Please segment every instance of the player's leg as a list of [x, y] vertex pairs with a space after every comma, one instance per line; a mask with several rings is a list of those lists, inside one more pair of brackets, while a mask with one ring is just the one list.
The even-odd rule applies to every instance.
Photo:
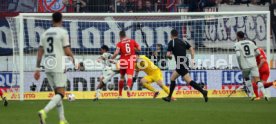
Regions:
[[259, 92], [257, 84], [254, 82], [252, 82], [254, 93], [256, 97], [255, 100], [259, 100], [260, 99], [259, 94]]
[[98, 86], [97, 85], [96, 94], [96, 98], [93, 100], [95, 101], [99, 100], [101, 90], [111, 79], [116, 73], [114, 71], [110, 70], [106, 70], [103, 74], [104, 75], [100, 78], [100, 82]]
[[120, 71], [120, 75], [119, 86], [119, 97], [123, 96], [122, 95], [122, 91], [124, 86], [125, 79], [125, 75], [126, 71], [125, 69], [121, 69]]
[[0, 96], [2, 99], [4, 106], [8, 106], [8, 102], [6, 98], [6, 97], [3, 96], [3, 93], [1, 89], [0, 90]]
[[253, 88], [252, 82], [249, 77], [250, 73], [250, 70], [246, 69], [248, 70], [242, 70], [243, 79], [244, 79], [246, 87], [247, 87], [249, 91], [251, 96], [251, 100], [254, 100], [255, 98], [255, 96]]
[[169, 88], [165, 85], [163, 84], [163, 80], [159, 80], [155, 82], [159, 85], [159, 88], [160, 86], [163, 90], [163, 91], [167, 93], [168, 95], [169, 93]]
[[59, 87], [59, 89], [56, 88], [55, 93], [56, 94], [61, 94], [61, 98], [62, 97], [60, 101], [57, 105], [56, 107], [57, 107], [59, 117], [60, 121], [60, 124], [68, 124], [65, 118], [64, 111], [63, 102], [62, 102], [64, 95], [65, 97], [65, 93], [67, 82], [66, 84], [67, 78], [66, 74], [62, 73], [59, 73], [55, 75], [58, 75], [55, 77], [55, 81], [56, 87]]
[[258, 87], [264, 95], [265, 96], [265, 100], [269, 101], [268, 100], [268, 97], [266, 96], [266, 92], [263, 84], [260, 80], [259, 75], [259, 71], [257, 67], [253, 68], [250, 70], [250, 73], [254, 82], [256, 82], [256, 83]]
[[92, 101], [97, 101], [99, 99], [101, 90], [105, 84], [104, 85], [103, 79], [104, 81], [104, 76], [103, 76], [101, 77], [100, 78], [100, 82], [97, 87], [96, 90], [96, 98]]
[[134, 70], [134, 64], [133, 66], [129, 68], [126, 70], [127, 76], [127, 94], [129, 98], [130, 96], [130, 91], [132, 87], [133, 81], [132, 82], [133, 78]]
[[150, 83], [154, 82], [153, 81], [149, 76], [145, 76], [145, 77], [141, 79], [140, 83], [147, 89], [150, 91], [155, 92], [156, 92], [156, 91]]
[[41, 124], [45, 124], [46, 123], [47, 113], [55, 107], [57, 107], [59, 113], [60, 121], [62, 122], [66, 122], [64, 115], [63, 105], [62, 102], [61, 102], [65, 94], [66, 79], [66, 75], [62, 73], [46, 73], [49, 83], [52, 87], [55, 87], [55, 96], [53, 96], [49, 103], [43, 109], [39, 111], [40, 122]]
[[186, 82], [190, 85], [195, 89], [202, 93], [202, 94], [204, 98], [205, 102], [208, 102], [208, 91], [206, 91], [199, 85], [197, 84], [199, 83], [197, 83], [191, 79], [190, 75], [189, 74], [189, 73], [184, 72], [186, 73], [183, 77], [183, 78], [185, 81]]
[[170, 102], [172, 98], [172, 95], [174, 91], [176, 84], [175, 80], [180, 76], [176, 70], [172, 73], [170, 80], [171, 80], [169, 95], [167, 97], [161, 98], [165, 101]]
[[130, 90], [132, 87], [132, 82], [133, 84], [132, 80], [133, 80], [134, 69], [135, 68], [131, 67], [126, 70], [127, 78], [127, 86]]
[[163, 83], [163, 76], [161, 71], [160, 70], [154, 73], [157, 75], [153, 75], [154, 80], [159, 86], [160, 87], [164, 90], [162, 91], [165, 91], [168, 95], [169, 93], [169, 88], [165, 85]]
[[273, 86], [273, 82], [267, 82], [270, 75], [270, 73], [269, 69], [264, 69], [266, 70], [260, 70], [260, 80], [263, 81], [264, 87], [264, 88], [268, 88], [272, 86]]
[[[65, 118], [64, 112], [64, 108], [62, 100], [63, 98], [61, 95], [61, 100], [58, 102], [56, 106], [58, 111], [59, 118], [60, 122], [60, 124], [67, 124], [67, 122]], [[62, 87], [58, 89], [57, 88], [55, 92], [57, 92], [54, 94], [62, 94], [64, 97], [65, 93], [65, 89], [66, 88]]]
[[154, 94], [153, 98], [155, 98], [159, 95], [159, 91], [155, 91], [157, 90], [150, 84], [154, 82], [154, 80], [152, 76], [148, 75], [149, 76], [145, 76], [145, 77], [141, 79], [141, 84], [147, 89], [153, 92], [154, 92]]
[[3, 93], [1, 89], [0, 90], [0, 96], [3, 100]]

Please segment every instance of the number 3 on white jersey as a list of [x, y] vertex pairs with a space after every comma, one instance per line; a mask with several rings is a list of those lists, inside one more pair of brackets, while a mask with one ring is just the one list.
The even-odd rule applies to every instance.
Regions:
[[131, 51], [130, 44], [128, 43], [125, 44], [126, 49], [126, 53], [130, 53]]

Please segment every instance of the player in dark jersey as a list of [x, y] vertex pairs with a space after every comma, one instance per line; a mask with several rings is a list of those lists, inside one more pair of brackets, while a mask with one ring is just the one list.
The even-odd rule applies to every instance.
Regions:
[[119, 36], [120, 34], [120, 41], [117, 45], [116, 51], [112, 57], [112, 59], [116, 59], [115, 58], [120, 52], [121, 57], [120, 58], [120, 75], [121, 75], [119, 83], [119, 95], [121, 98], [122, 94], [122, 90], [124, 85], [125, 75], [126, 73], [127, 75], [127, 94], [129, 98], [130, 96], [130, 89], [132, 86], [133, 75], [135, 67], [136, 55], [136, 51], [140, 51], [141, 49], [141, 48], [138, 43], [134, 40], [126, 37], [126, 35], [125, 31], [120, 31]]
[[191, 78], [189, 74], [189, 60], [186, 56], [186, 50], [189, 50], [191, 53], [192, 64], [194, 64], [194, 50], [189, 43], [178, 38], [178, 34], [177, 30], [173, 29], [171, 32], [171, 40], [168, 45], [167, 56], [170, 60], [172, 58], [172, 54], [174, 55], [176, 63], [176, 68], [171, 77], [170, 92], [168, 96], [163, 98], [164, 101], [170, 102], [175, 88], [176, 83], [175, 80], [180, 76], [182, 76], [185, 81], [195, 89], [202, 93], [202, 94], [204, 98], [205, 102], [208, 102], [208, 91], [203, 90], [203, 88], [194, 81]]

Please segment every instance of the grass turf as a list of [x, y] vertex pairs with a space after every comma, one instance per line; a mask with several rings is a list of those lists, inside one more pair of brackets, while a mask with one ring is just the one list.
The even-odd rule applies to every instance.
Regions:
[[[68, 121], [72, 124], [179, 124], [183, 123], [190, 124], [229, 124], [238, 123], [258, 124], [262, 123], [267, 124], [275, 124], [276, 110], [276, 99], [272, 99], [269, 103], [263, 100], [259, 101], [250, 101], [246, 98], [212, 98], [208, 103], [204, 103], [202, 99], [178, 99], [177, 101], [169, 103], [164, 102], [160, 99], [146, 99], [124, 100], [101, 100], [93, 103], [92, 100], [79, 100], [72, 102], [64, 101], [65, 109], [65, 113]], [[46, 105], [48, 101], [26, 101], [22, 102], [16, 101], [9, 101], [9, 106], [7, 107], [0, 106], [0, 124], [38, 124], [38, 120], [37, 111]], [[57, 110], [55, 109], [48, 114], [47, 124], [58, 124]]]

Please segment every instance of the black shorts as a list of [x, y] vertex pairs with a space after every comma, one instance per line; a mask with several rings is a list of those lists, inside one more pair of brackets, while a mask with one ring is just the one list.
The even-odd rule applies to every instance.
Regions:
[[179, 67], [181, 68], [176, 68], [176, 72], [183, 77], [184, 76], [189, 73], [189, 69], [188, 69], [184, 67]]

